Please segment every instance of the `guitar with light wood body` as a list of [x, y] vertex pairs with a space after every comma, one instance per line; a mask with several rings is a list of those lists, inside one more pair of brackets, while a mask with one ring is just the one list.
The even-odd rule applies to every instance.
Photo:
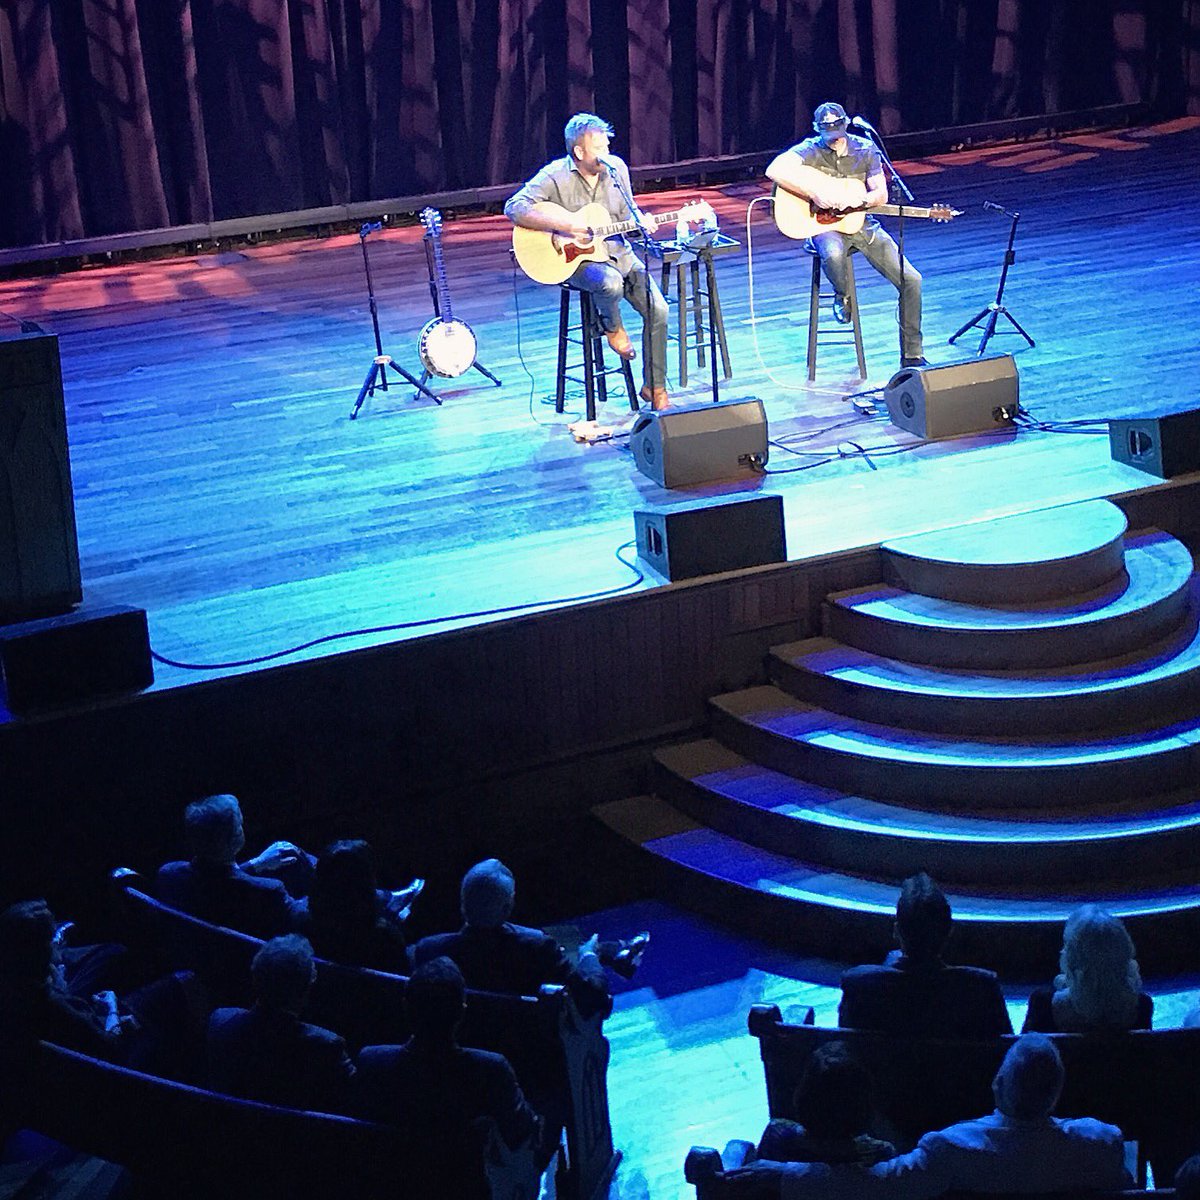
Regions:
[[885, 205], [872, 208], [830, 209], [817, 207], [809, 199], [777, 186], [774, 195], [774, 219], [779, 230], [787, 237], [800, 240], [825, 232], [835, 231], [846, 234], [857, 233], [863, 226], [868, 213], [875, 215], [902, 216], [906, 218], [929, 219], [939, 223], [949, 222], [963, 213], [946, 205], [936, 205], [928, 207]]
[[[642, 228], [636, 220], [613, 221], [610, 213], [600, 204], [589, 204], [574, 214], [552, 202], [540, 202], [533, 207], [533, 212], [564, 220], [564, 226], [578, 219], [587, 220], [589, 227], [588, 234], [581, 237], [530, 229], [514, 224], [513, 249], [518, 263], [527, 276], [541, 284], [558, 284], [565, 282], [584, 261], [607, 262], [610, 256], [605, 239]], [[674, 212], [648, 216], [655, 226], [670, 223], [703, 224], [716, 228], [716, 214], [706, 202], [695, 201]]]

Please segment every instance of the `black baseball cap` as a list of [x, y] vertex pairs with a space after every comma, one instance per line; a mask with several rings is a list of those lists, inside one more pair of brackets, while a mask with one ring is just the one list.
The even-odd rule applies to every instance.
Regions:
[[846, 111], [840, 104], [833, 102], [825, 102], [814, 111], [814, 129], [818, 132], [837, 130], [843, 130], [848, 127], [849, 121]]

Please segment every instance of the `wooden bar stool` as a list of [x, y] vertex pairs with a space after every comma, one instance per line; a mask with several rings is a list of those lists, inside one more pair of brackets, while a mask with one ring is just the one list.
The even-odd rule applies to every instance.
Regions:
[[812, 256], [812, 276], [810, 294], [810, 313], [806, 362], [808, 379], [811, 383], [816, 377], [818, 343], [848, 345], [852, 341], [855, 347], [860, 381], [868, 378], [859, 315], [859, 307], [853, 265], [853, 252], [847, 255], [846, 264], [848, 291], [851, 307], [849, 330], [830, 315], [829, 320], [834, 323], [821, 328], [822, 301], [831, 301], [837, 296], [830, 285], [829, 290], [823, 290], [824, 279], [819, 254], [811, 242], [805, 242], [805, 250]]
[[[591, 293], [560, 284], [560, 305], [555, 412], [564, 412], [567, 381], [583, 385], [586, 399], [586, 420], [595, 422], [596, 416], [597, 396], [601, 404], [607, 401], [607, 376], [621, 374], [624, 378], [631, 410], [636, 412], [639, 408], [630, 362], [620, 358], [618, 366], [606, 368], [603, 351], [604, 335]], [[579, 323], [572, 326], [570, 308], [573, 293], [579, 299]], [[570, 345], [581, 346], [582, 362], [568, 363], [568, 349]], [[571, 373], [582, 369], [582, 376]]]

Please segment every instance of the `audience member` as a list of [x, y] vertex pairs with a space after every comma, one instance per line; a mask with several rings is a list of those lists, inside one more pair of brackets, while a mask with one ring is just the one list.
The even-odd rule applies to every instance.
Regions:
[[364, 1118], [395, 1124], [409, 1132], [415, 1143], [445, 1163], [444, 1194], [450, 1196], [476, 1195], [477, 1172], [452, 1151], [464, 1144], [474, 1122], [483, 1117], [491, 1118], [511, 1150], [540, 1136], [541, 1121], [525, 1100], [512, 1068], [502, 1055], [459, 1046], [456, 1034], [465, 1010], [465, 985], [462, 973], [450, 959], [438, 956], [416, 968], [408, 983], [406, 1001], [411, 1037], [402, 1045], [366, 1046], [360, 1053], [354, 1086], [354, 1111]]
[[[469, 988], [534, 995], [543, 984], [565, 984], [583, 1015], [611, 1012], [611, 1000], [601, 960], [601, 945], [595, 935], [581, 945], [575, 964], [555, 939], [540, 930], [514, 924], [509, 920], [515, 904], [515, 880], [510, 870], [497, 859], [488, 859], [473, 866], [463, 878], [460, 896], [464, 924], [459, 931], [424, 938], [414, 946], [414, 961], [417, 966], [441, 955], [452, 959], [463, 973]], [[611, 943], [606, 947], [616, 968], [625, 965], [631, 974], [650, 936], [641, 933], [628, 943]]]
[[407, 946], [400, 917], [394, 905], [385, 903], [378, 888], [370, 848], [364, 840], [345, 840], [332, 843], [318, 858], [309, 894], [298, 906], [294, 928], [307, 937], [320, 957], [386, 972], [406, 974], [408, 969]]
[[1148, 1029], [1152, 1024], [1153, 998], [1143, 990], [1133, 943], [1122, 922], [1097, 906], [1088, 904], [1076, 909], [1066, 921], [1060, 961], [1061, 971], [1053, 985], [1036, 989], [1031, 995], [1022, 1032], [1077, 1032]]
[[1188, 1159], [1179, 1166], [1174, 1176], [1175, 1200], [1200, 1200], [1200, 1153]]
[[871, 1164], [891, 1158], [896, 1152], [893, 1144], [871, 1136], [867, 1131], [873, 1115], [872, 1079], [866, 1068], [852, 1056], [844, 1042], [832, 1042], [819, 1047], [809, 1058], [793, 1099], [794, 1120], [775, 1118], [770, 1121], [758, 1145], [757, 1157], [776, 1161]]
[[992, 1083], [996, 1106], [994, 1114], [924, 1135], [914, 1151], [868, 1167], [837, 1164], [758, 1162], [732, 1174], [752, 1188], [767, 1182], [778, 1184], [783, 1200], [806, 1200], [810, 1196], [902, 1197], [906, 1200], [924, 1200], [950, 1190], [989, 1193], [1033, 1193], [1058, 1191], [1117, 1190], [1131, 1186], [1120, 1129], [1089, 1118], [1061, 1119], [1052, 1117], [1064, 1080], [1063, 1062], [1052, 1042], [1041, 1034], [1025, 1034], [1012, 1045]]
[[341, 1037], [325, 1028], [303, 1022], [300, 1017], [316, 974], [311, 946], [303, 937], [293, 934], [270, 939], [255, 955], [251, 969], [255, 1003], [252, 1009], [220, 1008], [211, 1015], [208, 1031], [209, 1080], [215, 1089], [238, 1097], [295, 1108], [337, 1112], [344, 1110], [354, 1068]]
[[230, 794], [213, 795], [188, 805], [185, 814], [185, 830], [191, 860], [166, 863], [157, 871], [156, 893], [163, 902], [206, 921], [268, 938], [287, 931], [297, 912], [297, 905], [280, 879], [270, 877], [273, 872], [305, 859], [303, 852], [289, 842], [275, 842], [259, 855], [241, 864], [236, 861], [245, 844], [242, 814], [238, 800]]
[[120, 997], [108, 987], [85, 992], [102, 978], [93, 970], [71, 971], [64, 962], [56, 918], [43, 899], [13, 903], [0, 914], [0, 1037], [8, 1049], [18, 1052], [41, 1039], [91, 1055], [132, 1066], [171, 1073], [186, 1056], [188, 1037], [202, 1003], [195, 993], [194, 979], [186, 974], [167, 976]]
[[844, 973], [838, 1019], [841, 1027], [878, 1030], [898, 1035], [981, 1038], [1011, 1033], [1011, 1023], [995, 973], [978, 967], [946, 965], [942, 955], [952, 927], [951, 907], [939, 886], [924, 871], [903, 880], [896, 910], [895, 935], [902, 948], [882, 965], [860, 965]]

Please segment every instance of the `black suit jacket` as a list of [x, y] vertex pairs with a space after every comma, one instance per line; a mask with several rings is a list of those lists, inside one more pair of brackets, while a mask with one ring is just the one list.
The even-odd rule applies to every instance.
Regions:
[[574, 965], [554, 938], [538, 929], [505, 923], [495, 928], [483, 929], [467, 926], [456, 932], [425, 937], [413, 949], [414, 964], [418, 966], [438, 956], [447, 956], [459, 966], [468, 987], [479, 990], [535, 995], [543, 984], [562, 984], [567, 986], [578, 1009], [585, 1017], [598, 1013], [608, 1015], [612, 1006], [603, 967], [590, 955]]
[[209, 1022], [207, 1044], [210, 1083], [215, 1089], [234, 1096], [299, 1109], [333, 1112], [345, 1111], [348, 1103], [348, 1088], [355, 1071], [342, 1038], [327, 1029], [306, 1023], [293, 1015], [259, 1009], [222, 1008], [214, 1011]]
[[155, 893], [164, 903], [208, 922], [265, 938], [270, 938], [287, 932], [292, 926], [294, 905], [282, 881], [251, 875], [236, 864], [215, 868], [184, 861], [166, 863], [156, 872]]
[[876, 1030], [898, 1035], [950, 1038], [987, 1038], [1012, 1032], [1010, 1020], [995, 973], [980, 968], [940, 964], [910, 966], [902, 956], [893, 965], [866, 965], [853, 968], [843, 975], [838, 1018], [840, 1027]]

